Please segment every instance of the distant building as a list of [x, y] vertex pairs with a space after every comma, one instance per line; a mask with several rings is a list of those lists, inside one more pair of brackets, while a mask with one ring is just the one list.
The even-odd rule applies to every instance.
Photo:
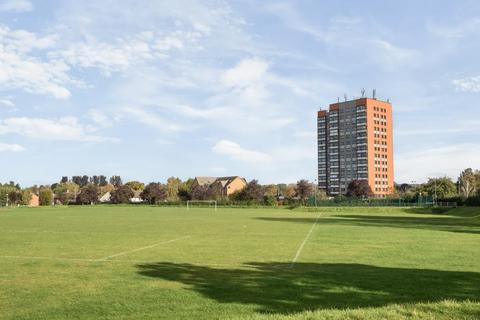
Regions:
[[130, 198], [130, 202], [133, 203], [140, 203], [144, 201], [141, 197], [142, 190], [133, 190], [134, 194], [132, 198]]
[[31, 196], [28, 207], [38, 207], [39, 205], [39, 196], [37, 194], [33, 193], [31, 193]]
[[394, 188], [393, 155], [392, 110], [391, 102], [368, 98], [362, 98], [354, 100], [329, 104], [329, 110], [320, 110], [317, 115], [318, 135], [318, 188], [326, 191], [328, 195], [334, 196], [346, 193], [349, 183], [353, 180], [367, 180], [375, 196], [382, 197], [392, 193]]
[[208, 186], [212, 188], [216, 188], [221, 195], [228, 196], [236, 192], [241, 190], [246, 187], [247, 183], [244, 178], [239, 176], [219, 177], [206, 177], [196, 177], [195, 178], [192, 184], [192, 189], [198, 186]]
[[110, 202], [111, 198], [111, 192], [109, 192], [111, 191], [107, 192], [100, 197], [99, 200], [100, 203], [106, 203]]

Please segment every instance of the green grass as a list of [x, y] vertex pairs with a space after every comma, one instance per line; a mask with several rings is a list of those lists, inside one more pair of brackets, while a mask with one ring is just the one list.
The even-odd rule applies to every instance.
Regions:
[[0, 319], [313, 319], [480, 319], [480, 208], [461, 208], [432, 214], [432, 210], [408, 208], [320, 208], [315, 210], [255, 209], [197, 209], [121, 206], [73, 207], [0, 209]]

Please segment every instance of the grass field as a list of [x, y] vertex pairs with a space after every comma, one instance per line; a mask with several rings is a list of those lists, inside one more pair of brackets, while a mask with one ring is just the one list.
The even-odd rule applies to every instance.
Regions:
[[194, 209], [188, 211], [182, 208], [85, 206], [75, 207], [0, 209], [0, 319], [318, 319], [480, 319], [480, 208], [455, 209], [445, 214], [432, 214], [423, 209], [379, 208], [325, 208], [312, 211], [277, 209]]

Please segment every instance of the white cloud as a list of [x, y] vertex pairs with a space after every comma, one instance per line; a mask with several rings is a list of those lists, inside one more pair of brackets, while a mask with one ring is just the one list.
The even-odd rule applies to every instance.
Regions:
[[182, 126], [178, 125], [167, 120], [154, 113], [146, 111], [138, 107], [135, 108], [131, 107], [127, 107], [122, 110], [128, 117], [133, 119], [139, 122], [164, 132], [176, 132], [186, 130]]
[[261, 59], [255, 58], [249, 59], [251, 58], [240, 61], [235, 67], [230, 69], [226, 70], [222, 76], [222, 82], [225, 86], [232, 87], [247, 87], [255, 84], [262, 80], [266, 73], [268, 68], [268, 63]]
[[170, 36], [168, 36], [163, 39], [158, 40], [156, 43], [154, 47], [159, 50], [162, 51], [168, 51], [172, 49], [182, 49], [184, 48], [184, 44], [182, 40], [176, 37]]
[[20, 152], [25, 150], [25, 148], [20, 145], [16, 144], [10, 144], [0, 143], [0, 152]]
[[268, 162], [272, 159], [268, 154], [261, 152], [242, 148], [239, 144], [232, 141], [226, 140], [221, 140], [216, 143], [212, 149], [213, 152], [218, 154], [225, 155], [234, 160], [245, 162], [257, 163], [258, 162]]
[[379, 51], [380, 53], [379, 55], [375, 55], [377, 59], [382, 61], [384, 65], [391, 67], [396, 66], [400, 64], [407, 63], [415, 60], [418, 56], [418, 52], [415, 50], [406, 48], [402, 48], [394, 45], [386, 40], [378, 39], [371, 39], [370, 43], [374, 45], [378, 50], [371, 50], [374, 52]]
[[471, 76], [473, 77], [469, 77], [461, 79], [456, 79], [452, 81], [452, 82], [455, 87], [457, 91], [464, 92], [471, 92], [476, 93], [480, 92], [480, 76]]
[[102, 70], [104, 74], [109, 75], [113, 72], [122, 71], [141, 61], [147, 60], [153, 58], [149, 44], [141, 39], [136, 38], [129, 40], [121, 40], [114, 44], [93, 41], [90, 43], [77, 43], [70, 46], [66, 49], [49, 53], [51, 57], [64, 59], [69, 65], [85, 68], [98, 68]]
[[73, 117], [64, 117], [56, 119], [33, 118], [21, 117], [12, 117], [0, 121], [0, 134], [18, 134], [33, 139], [48, 140], [71, 141], [100, 142], [116, 142], [117, 139], [90, 134], [97, 129], [87, 125], [83, 125], [79, 123], [77, 118]]
[[265, 6], [265, 10], [280, 19], [286, 27], [312, 37], [316, 40], [325, 44], [339, 48], [345, 48], [351, 50], [357, 50], [361, 47], [370, 46], [374, 47], [374, 49], [365, 51], [367, 54], [364, 59], [371, 59], [389, 69], [397, 67], [401, 65], [408, 65], [418, 60], [420, 54], [415, 50], [398, 46], [389, 41], [378, 32], [379, 26], [375, 25], [373, 20], [363, 20], [357, 17], [347, 17], [339, 16], [331, 18], [325, 26], [321, 26], [315, 22], [309, 22], [307, 18], [302, 16], [293, 4], [289, 3], [276, 3]]
[[269, 93], [266, 88], [267, 82], [266, 76], [268, 68], [268, 63], [262, 59], [256, 58], [249, 58], [242, 60], [234, 67], [225, 71], [221, 77], [221, 83], [228, 88], [233, 89], [234, 93], [238, 94], [245, 104], [254, 106], [257, 105], [261, 105], [264, 99], [268, 97]]
[[89, 109], [88, 114], [94, 123], [95, 123], [102, 127], [111, 127], [113, 122], [117, 119], [108, 116], [104, 113], [102, 111], [95, 109]]
[[22, 12], [24, 12], [33, 11], [34, 7], [32, 3], [30, 1], [24, 0], [4, 0], [0, 5], [0, 11]]
[[14, 102], [8, 99], [0, 99], [0, 106], [10, 107], [14, 107], [15, 106]]
[[194, 108], [190, 106], [186, 105], [176, 106], [175, 111], [184, 116], [192, 118], [204, 119], [213, 120], [220, 120], [231, 115], [230, 109], [226, 108], [210, 108], [202, 109]]
[[22, 89], [30, 93], [47, 94], [59, 99], [64, 99], [70, 97], [70, 92], [64, 85], [75, 82], [70, 77], [68, 73], [70, 69], [62, 60], [45, 60], [29, 54], [31, 50], [44, 49], [53, 46], [55, 36], [40, 38], [29, 32], [21, 30], [10, 30], [9, 28], [0, 26], [0, 85], [8, 89]]
[[442, 176], [446, 175], [454, 179], [458, 176], [461, 170], [469, 167], [476, 168], [480, 162], [480, 144], [459, 144], [449, 145], [427, 149], [422, 151], [417, 148], [412, 152], [400, 154], [395, 157], [395, 180], [398, 182], [410, 182], [414, 180], [418, 182], [424, 181], [429, 177]]

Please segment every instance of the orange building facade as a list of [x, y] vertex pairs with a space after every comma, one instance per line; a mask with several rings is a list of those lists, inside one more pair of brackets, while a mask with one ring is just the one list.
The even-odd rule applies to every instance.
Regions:
[[345, 194], [349, 183], [353, 180], [367, 180], [375, 197], [383, 197], [392, 193], [394, 187], [393, 154], [392, 105], [387, 101], [368, 98], [361, 98], [329, 105], [329, 110], [320, 110], [317, 115], [318, 157], [318, 186], [332, 196]]

